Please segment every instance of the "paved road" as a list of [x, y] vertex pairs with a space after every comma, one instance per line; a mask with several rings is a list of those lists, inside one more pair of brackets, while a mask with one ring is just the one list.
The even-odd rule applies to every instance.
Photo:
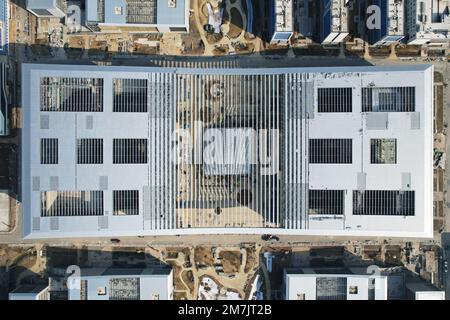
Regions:
[[[295, 55], [292, 50], [289, 54], [261, 54], [257, 53], [244, 56], [239, 55], [222, 57], [220, 59], [216, 57], [167, 56], [147, 56], [120, 54], [116, 53], [109, 62], [113, 65], [134, 66], [150, 66], [173, 67], [189, 67], [204, 68], [208, 67], [215, 68], [235, 68], [288, 67], [317, 67], [340, 66], [370, 66], [372, 63], [357, 56], [343, 56], [339, 57], [333, 56], [307, 56]], [[31, 63], [70, 64], [75, 64], [79, 65], [86, 64], [91, 65], [98, 62], [105, 62], [103, 58], [99, 59], [92, 58], [86, 59], [70, 59], [58, 57], [34, 57], [30, 59], [22, 57], [21, 61]]]
[[[447, 232], [442, 234], [442, 239], [443, 259], [442, 263], [440, 267], [441, 267], [443, 271], [442, 275], [444, 280], [444, 286], [446, 294], [446, 299], [450, 301], [450, 274], [448, 270], [448, 266], [450, 263], [450, 232]], [[447, 267], [445, 267], [445, 262], [447, 265]]]

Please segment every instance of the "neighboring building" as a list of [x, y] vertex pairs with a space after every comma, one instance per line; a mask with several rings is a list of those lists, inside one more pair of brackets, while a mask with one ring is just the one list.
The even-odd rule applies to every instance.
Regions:
[[[294, 19], [295, 23], [297, 24], [296, 27], [300, 35], [312, 39], [314, 36], [314, 24], [317, 17], [315, 14], [315, 5], [313, 0], [302, 0], [295, 3], [294, 10], [296, 19]], [[319, 6], [321, 2], [317, 2], [317, 6]]]
[[286, 300], [399, 300], [445, 300], [445, 292], [439, 290], [433, 286], [419, 279], [412, 283], [405, 280], [403, 273], [384, 274], [384, 272], [378, 275], [372, 275], [368, 274], [367, 269], [359, 268], [306, 268], [302, 269], [284, 269], [284, 294]]
[[271, 0], [270, 7], [271, 9], [270, 14], [270, 18], [271, 42], [282, 43], [288, 43], [294, 31], [293, 2], [292, 0]]
[[86, 26], [92, 30], [97, 32], [117, 30], [118, 28], [136, 32], [185, 32], [189, 32], [189, 0], [149, 0], [145, 1], [137, 0], [91, 0], [86, 1], [85, 14]]
[[445, 300], [445, 291], [441, 291], [432, 285], [421, 281], [411, 282], [406, 284], [406, 294], [409, 299], [414, 300]]
[[285, 299], [288, 300], [388, 300], [388, 277], [379, 275], [370, 275], [366, 273], [354, 274], [349, 269], [347, 273], [339, 274], [330, 270], [328, 274], [326, 270], [303, 269], [301, 270], [285, 270], [284, 276], [285, 282]]
[[40, 18], [61, 18], [65, 17], [65, 0], [27, 0], [26, 9], [35, 15]]
[[80, 278], [78, 279], [71, 275], [68, 280], [69, 300], [173, 300], [173, 274], [172, 269], [168, 268], [144, 269], [130, 269], [108, 268], [106, 269], [82, 269]]
[[5, 136], [9, 135], [10, 130], [9, 129], [9, 108], [8, 95], [7, 76], [8, 74], [7, 65], [3, 63], [0, 63], [0, 136]]
[[[24, 238], [109, 237], [172, 234], [272, 234], [423, 238], [433, 237], [433, 111], [433, 66], [423, 65], [373, 67], [246, 69], [201, 69], [22, 64], [22, 84], [30, 90], [22, 90], [22, 197]], [[226, 166], [218, 166], [209, 159], [224, 160]], [[233, 129], [235, 135], [223, 135], [224, 129]], [[222, 142], [213, 150], [211, 141]]]
[[450, 0], [406, 0], [406, 21], [408, 40], [408, 44], [416, 45], [431, 44], [448, 44], [450, 41]]
[[[10, 276], [10, 272], [7, 272], [6, 267], [7, 266], [0, 266], [0, 283], [4, 284], [8, 284], [9, 282]], [[5, 300], [9, 299], [9, 290], [8, 286], [4, 285], [3, 285], [1, 286], [0, 287], [0, 298], [1, 300]]]
[[9, 300], [50, 300], [49, 285], [22, 285], [18, 287], [13, 291], [9, 293]]
[[0, 55], [5, 55], [8, 53], [9, 35], [9, 1], [7, 0], [0, 0]]
[[320, 19], [321, 17], [320, 26], [320, 31], [319, 42], [323, 44], [337, 44], [342, 43], [345, 38], [349, 35], [348, 20], [348, 12], [349, 0], [321, 0]]
[[[369, 43], [378, 46], [382, 46], [394, 44], [402, 40], [405, 36], [406, 31], [405, 28], [404, 11], [405, 9], [403, 0], [367, 0], [367, 9], [371, 6], [377, 6], [380, 10], [380, 28], [369, 29], [367, 30]], [[366, 19], [362, 22], [366, 23]]]

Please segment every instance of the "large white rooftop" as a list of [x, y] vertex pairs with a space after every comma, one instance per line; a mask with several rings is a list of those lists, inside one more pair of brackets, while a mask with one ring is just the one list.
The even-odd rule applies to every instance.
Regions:
[[[44, 65], [24, 64], [23, 69], [23, 90], [22, 197], [24, 216], [24, 233], [26, 238], [97, 237], [173, 234], [266, 233], [333, 236], [432, 237], [432, 130], [433, 66], [260, 69], [187, 69]], [[207, 166], [208, 159], [232, 159], [222, 165]], [[231, 129], [236, 130], [236, 137], [222, 136]], [[184, 147], [174, 154], [176, 145]]]

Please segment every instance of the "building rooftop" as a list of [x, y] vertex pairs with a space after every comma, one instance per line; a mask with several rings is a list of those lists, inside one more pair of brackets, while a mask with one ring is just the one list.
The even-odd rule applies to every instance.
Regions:
[[381, 23], [380, 28], [375, 28], [368, 30], [369, 36], [369, 40], [371, 44], [382, 45], [386, 45], [398, 42], [404, 38], [406, 32], [404, 18], [405, 5], [404, 1], [392, 0], [369, 0], [369, 5], [377, 5], [381, 10]]
[[402, 1], [392, 0], [388, 0], [389, 4], [388, 5], [388, 33], [390, 35], [404, 36], [405, 32], [404, 27], [404, 4]]
[[446, 300], [445, 297], [445, 291], [419, 291], [415, 293], [415, 300]]
[[[181, 25], [186, 23], [186, 12], [189, 11], [189, 0], [157, 0], [157, 23], [160, 25], [166, 25], [177, 24]], [[176, 4], [175, 6], [171, 5], [175, 2]]]
[[34, 285], [30, 285], [32, 284], [28, 285], [22, 285], [18, 287], [10, 293], [16, 294], [27, 293], [39, 293], [41, 292], [48, 287], [48, 284]]
[[0, 0], [0, 51], [0, 55], [4, 55], [8, 53], [9, 33], [9, 0]]
[[408, 43], [417, 44], [423, 44], [428, 42], [449, 41], [450, 37], [450, 0], [435, 0], [425, 1], [411, 0], [407, 2], [407, 25], [410, 38]]
[[347, 4], [348, 0], [331, 0], [330, 3], [330, 18], [331, 32], [348, 32], [348, 9]]
[[26, 0], [26, 9], [38, 17], [56, 17], [61, 19], [66, 15], [65, 11], [65, 7], [66, 1], [62, 0]]
[[399, 270], [394, 271], [389, 269], [379, 271], [379, 274], [370, 274], [369, 269], [360, 267], [354, 268], [316, 268], [284, 269], [285, 291], [285, 295], [286, 299], [295, 300], [301, 299], [306, 300], [400, 300], [408, 299], [417, 300], [445, 300], [445, 292], [439, 290], [435, 287], [421, 279], [412, 280]]
[[339, 43], [343, 41], [348, 35], [349, 30], [348, 25], [348, 0], [328, 0], [322, 4], [321, 10], [320, 21], [321, 28], [320, 33], [320, 41], [323, 43]]
[[[432, 66], [260, 69], [188, 69], [39, 65], [23, 65], [23, 82], [32, 90], [24, 92], [23, 183], [24, 230], [26, 238], [217, 233], [268, 233], [314, 235], [432, 237], [432, 102], [433, 70]], [[172, 154], [173, 129], [177, 129], [178, 153]], [[208, 167], [209, 159], [223, 161], [226, 166]], [[224, 129], [234, 129], [235, 135], [223, 135]]]
[[34, 9], [51, 9], [55, 7], [57, 5], [58, 1], [59, 0], [27, 0], [27, 8]]
[[49, 300], [49, 284], [25, 284], [21, 285], [11, 292], [9, 294], [8, 300]]
[[275, 0], [275, 32], [293, 32], [293, 0]]
[[349, 274], [327, 273], [325, 269], [319, 273], [315, 273], [312, 269], [308, 269], [299, 274], [285, 272], [285, 298], [288, 300], [387, 300], [388, 296], [388, 276], [375, 276], [367, 274]]
[[142, 269], [108, 268], [106, 269], [81, 269], [80, 283], [73, 282], [72, 279], [77, 280], [72, 275], [67, 282], [74, 284], [69, 287], [69, 300], [165, 300], [172, 299], [173, 283], [172, 268]]
[[186, 18], [186, 11], [188, 8], [188, 1], [184, 0], [152, 0], [148, 1], [130, 0], [97, 0], [87, 6], [86, 11], [87, 20], [91, 22], [96, 21], [103, 24], [120, 25], [184, 25]]

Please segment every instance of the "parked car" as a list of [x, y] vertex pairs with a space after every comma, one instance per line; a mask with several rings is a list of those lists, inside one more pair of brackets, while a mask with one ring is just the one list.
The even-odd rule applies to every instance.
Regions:
[[113, 243], [120, 243], [120, 239], [114, 238], [113, 238], [109, 240]]
[[263, 234], [261, 237], [262, 240], [266, 241], [273, 240], [278, 241], [281, 239], [278, 236], [269, 234]]

